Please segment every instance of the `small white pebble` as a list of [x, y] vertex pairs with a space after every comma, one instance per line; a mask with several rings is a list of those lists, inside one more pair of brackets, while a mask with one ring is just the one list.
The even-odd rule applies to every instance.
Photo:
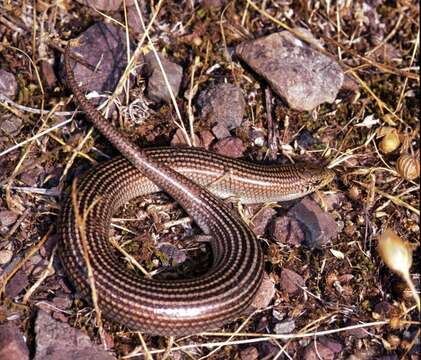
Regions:
[[0, 265], [2, 265], [6, 264], [10, 262], [13, 256], [13, 252], [10, 250], [1, 250], [0, 253]]

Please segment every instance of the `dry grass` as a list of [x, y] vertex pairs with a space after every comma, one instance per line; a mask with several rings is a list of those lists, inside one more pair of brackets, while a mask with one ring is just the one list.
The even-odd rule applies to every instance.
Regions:
[[[275, 98], [274, 106], [275, 120], [279, 121], [279, 152], [289, 158], [324, 159], [339, 173], [339, 179], [325, 196], [340, 196], [341, 207], [328, 210], [344, 228], [331, 248], [344, 255], [336, 257], [327, 249], [313, 253], [306, 249], [283, 246], [277, 253], [277, 262], [267, 250], [267, 270], [275, 281], [283, 267], [294, 269], [306, 278], [306, 287], [301, 295], [287, 298], [278, 288], [270, 307], [232, 324], [219, 332], [162, 341], [102, 321], [95, 299], [94, 277], [90, 277], [98, 331], [86, 305], [76, 302], [70, 310], [69, 322], [94, 334], [107, 332], [114, 342], [113, 351], [122, 358], [132, 358], [142, 353], [145, 358], [157, 358], [161, 353], [170, 358], [178, 351], [186, 359], [207, 359], [235, 358], [246, 346], [254, 346], [268, 358], [298, 358], [293, 354], [324, 335], [339, 341], [343, 347], [339, 359], [365, 351], [375, 357], [394, 353], [401, 359], [409, 359], [419, 333], [419, 315], [411, 297], [406, 295], [400, 279], [388, 271], [375, 251], [378, 236], [386, 226], [392, 228], [415, 248], [412, 278], [419, 290], [419, 204], [419, 183], [402, 179], [394, 168], [398, 155], [406, 153], [419, 154], [419, 65], [416, 61], [419, 51], [419, 4], [415, 1], [400, 1], [380, 4], [374, 13], [366, 1], [364, 6], [358, 2], [305, 1], [287, 2], [241, 0], [228, 2], [220, 11], [206, 9], [188, 0], [185, 5], [162, 0], [152, 3], [149, 20], [141, 18], [145, 33], [136, 40], [136, 47], [115, 91], [106, 101], [106, 113], [122, 92], [126, 95], [124, 104], [118, 104], [120, 118], [135, 100], [130, 94], [129, 76], [146, 48], [154, 52], [165, 50], [176, 61], [184, 66], [186, 97], [172, 95], [172, 104], [160, 107], [150, 120], [156, 128], [138, 131], [142, 140], [164, 136], [169, 143], [171, 134], [179, 127], [190, 145], [195, 143], [195, 133], [209, 129], [209, 124], [197, 117], [194, 95], [214, 81], [234, 82], [243, 89], [248, 103], [247, 117], [253, 127], [267, 131], [263, 85], [232, 56], [230, 50], [240, 41], [286, 29], [338, 61], [350, 78], [358, 84], [359, 91], [332, 104], [324, 104], [310, 114], [293, 112]], [[16, 225], [0, 235], [0, 250], [12, 248], [16, 259], [0, 275], [1, 301], [6, 308], [20, 308], [25, 329], [30, 332], [29, 312], [49, 294], [62, 293], [53, 285], [59, 274], [52, 274], [53, 253], [44, 250], [54, 227], [60, 202], [57, 197], [67, 186], [77, 170], [102, 158], [103, 148], [100, 141], [74, 123], [75, 112], [68, 112], [69, 99], [64, 87], [45, 88], [40, 70], [42, 61], [53, 57], [53, 45], [62, 44], [88, 27], [92, 20], [109, 20], [125, 29], [127, 42], [130, 36], [126, 12], [119, 18], [92, 10], [77, 20], [84, 10], [74, 2], [41, 3], [35, 9], [30, 2], [9, 2], [0, 11], [0, 33], [4, 34], [0, 46], [1, 67], [17, 75], [20, 87], [18, 99], [12, 100], [0, 95], [0, 120], [11, 114], [21, 119], [23, 124], [18, 135], [9, 136], [0, 131], [0, 210], [9, 208], [21, 216]], [[120, 245], [130, 238], [130, 232], [140, 234], [139, 224], [149, 232], [151, 238], [162, 236], [151, 223], [140, 218], [133, 204], [122, 209], [122, 218], [134, 219], [123, 224], [129, 231], [115, 228], [115, 237]], [[395, 127], [404, 141], [396, 152], [386, 155], [378, 149], [378, 132], [385, 126]], [[28, 271], [30, 283], [27, 290], [13, 299], [4, 296], [5, 287], [18, 271]], [[275, 311], [296, 322], [296, 330], [291, 334], [281, 335], [271, 333]], [[320, 145], [310, 151], [301, 150], [294, 139], [304, 127], [320, 140]], [[44, 169], [43, 175], [34, 186], [26, 186], [19, 176], [36, 167]], [[31, 276], [30, 258], [41, 253], [48, 261], [40, 275]], [[374, 306], [384, 300], [394, 307], [394, 313], [385, 317], [374, 312]], [[248, 145], [249, 154], [255, 158], [265, 158], [268, 149]], [[184, 235], [187, 224], [163, 231], [164, 237]], [[160, 212], [165, 221], [177, 223], [178, 209]], [[315, 37], [323, 42], [323, 48], [296, 28], [300, 26], [308, 28]], [[398, 52], [397, 61], [380, 53], [386, 45]], [[329, 285], [330, 277], [353, 276], [336, 287]], [[359, 198], [353, 201], [347, 194], [352, 185], [359, 189]], [[358, 339], [351, 332], [357, 329], [366, 329], [366, 338]], [[261, 239], [266, 248], [275, 244], [273, 239]], [[268, 326], [255, 332], [265, 317]], [[395, 335], [401, 340], [397, 346], [391, 340]], [[136, 263], [137, 257], [130, 253], [130, 262]], [[83, 226], [83, 214], [79, 214], [79, 226]], [[136, 0], [137, 17], [142, 14]], [[131, 123], [131, 118], [127, 118], [119, 124]]]

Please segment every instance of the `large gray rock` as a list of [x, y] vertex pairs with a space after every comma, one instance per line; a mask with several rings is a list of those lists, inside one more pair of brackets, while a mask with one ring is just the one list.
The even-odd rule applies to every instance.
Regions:
[[11, 323], [7, 323], [0, 326], [0, 360], [6, 360], [15, 359], [24, 360], [29, 359], [29, 352], [25, 342], [22, 334], [17, 326]]
[[73, 62], [73, 70], [76, 81], [83, 86], [84, 90], [102, 92], [114, 90], [127, 64], [127, 56], [125, 34], [123, 30], [116, 26], [106, 23], [98, 22], [93, 25], [83, 32], [78, 39], [79, 45], [72, 47], [72, 53], [79, 56], [85, 61], [98, 70], [94, 71], [83, 64], [77, 62]]
[[[150, 99], [156, 102], [162, 102], [171, 103], [171, 96], [166, 83], [164, 76], [154, 53], [151, 50], [145, 57], [146, 72], [148, 77], [147, 94]], [[183, 74], [183, 70], [181, 66], [169, 60], [162, 53], [158, 53], [159, 58], [174, 95], [176, 98], [179, 91]]]
[[283, 31], [253, 41], [241, 43], [236, 49], [237, 55], [244, 61], [257, 73], [265, 78], [275, 92], [285, 100], [291, 108], [301, 111], [310, 111], [320, 104], [326, 102], [332, 103], [335, 99], [344, 79], [343, 71], [337, 62], [307, 45], [287, 31]]
[[88, 335], [77, 329], [73, 328], [67, 324], [55, 320], [43, 310], [39, 310], [35, 324], [36, 342], [36, 352], [34, 360], [72, 360], [76, 359], [81, 360], [115, 360], [116, 358], [102, 349], [98, 346], [92, 343]]

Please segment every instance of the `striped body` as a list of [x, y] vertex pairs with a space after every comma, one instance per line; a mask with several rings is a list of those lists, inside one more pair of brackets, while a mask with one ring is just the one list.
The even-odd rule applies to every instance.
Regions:
[[[76, 83], [70, 65], [68, 50], [66, 50], [65, 61], [68, 83], [80, 105], [95, 126], [126, 158], [117, 158], [92, 169], [77, 186], [78, 207], [80, 214], [87, 214], [82, 235], [76, 223], [71, 198], [67, 198], [62, 208], [60, 228], [61, 237], [60, 258], [70, 278], [82, 295], [89, 299], [90, 289], [82, 247], [82, 239], [86, 237], [98, 298], [98, 304], [106, 318], [128, 326], [133, 329], [157, 335], [185, 335], [216, 328], [236, 318], [249, 306], [259, 287], [263, 276], [263, 254], [255, 235], [237, 214], [233, 213], [226, 204], [208, 190], [224, 197], [234, 196], [248, 203], [267, 201], [286, 200], [302, 196], [322, 186], [333, 178], [330, 170], [298, 166], [262, 166], [231, 159], [202, 150], [189, 148], [174, 148], [140, 149], [129, 142], [101, 116], [86, 99]], [[214, 262], [208, 273], [195, 279], [168, 281], [145, 278], [127, 269], [118, 259], [108, 240], [111, 216], [122, 204], [139, 195], [154, 192], [161, 188], [173, 197], [195, 221], [203, 232], [212, 236], [211, 246]]]

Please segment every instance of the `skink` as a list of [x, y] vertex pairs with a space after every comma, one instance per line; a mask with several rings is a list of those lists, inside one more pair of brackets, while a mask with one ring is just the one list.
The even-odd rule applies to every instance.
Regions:
[[[281, 166], [263, 166], [229, 158], [194, 148], [170, 148], [140, 149], [129, 141], [103, 118], [93, 105], [85, 97], [74, 77], [67, 47], [64, 58], [67, 82], [81, 108], [92, 123], [123, 155], [93, 168], [77, 185], [78, 212], [86, 215], [83, 229], [98, 297], [98, 303], [104, 317], [133, 329], [156, 335], [186, 335], [217, 328], [235, 319], [247, 309], [261, 284], [264, 265], [262, 250], [256, 237], [244, 221], [227, 206], [217, 195], [224, 197], [235, 197], [246, 203], [289, 200], [303, 196], [323, 186], [333, 179], [333, 171], [324, 168], [291, 165]], [[193, 219], [205, 234], [211, 235], [212, 267], [205, 275], [192, 279], [171, 281], [146, 278], [128, 269], [122, 264], [108, 240], [111, 217], [116, 210], [130, 199], [159, 190], [164, 191], [174, 198]], [[81, 295], [89, 300], [90, 292], [86, 263], [83, 255], [82, 233], [76, 221], [72, 200], [69, 195], [62, 206], [60, 225], [61, 242], [59, 252], [62, 263], [69, 277]]]

